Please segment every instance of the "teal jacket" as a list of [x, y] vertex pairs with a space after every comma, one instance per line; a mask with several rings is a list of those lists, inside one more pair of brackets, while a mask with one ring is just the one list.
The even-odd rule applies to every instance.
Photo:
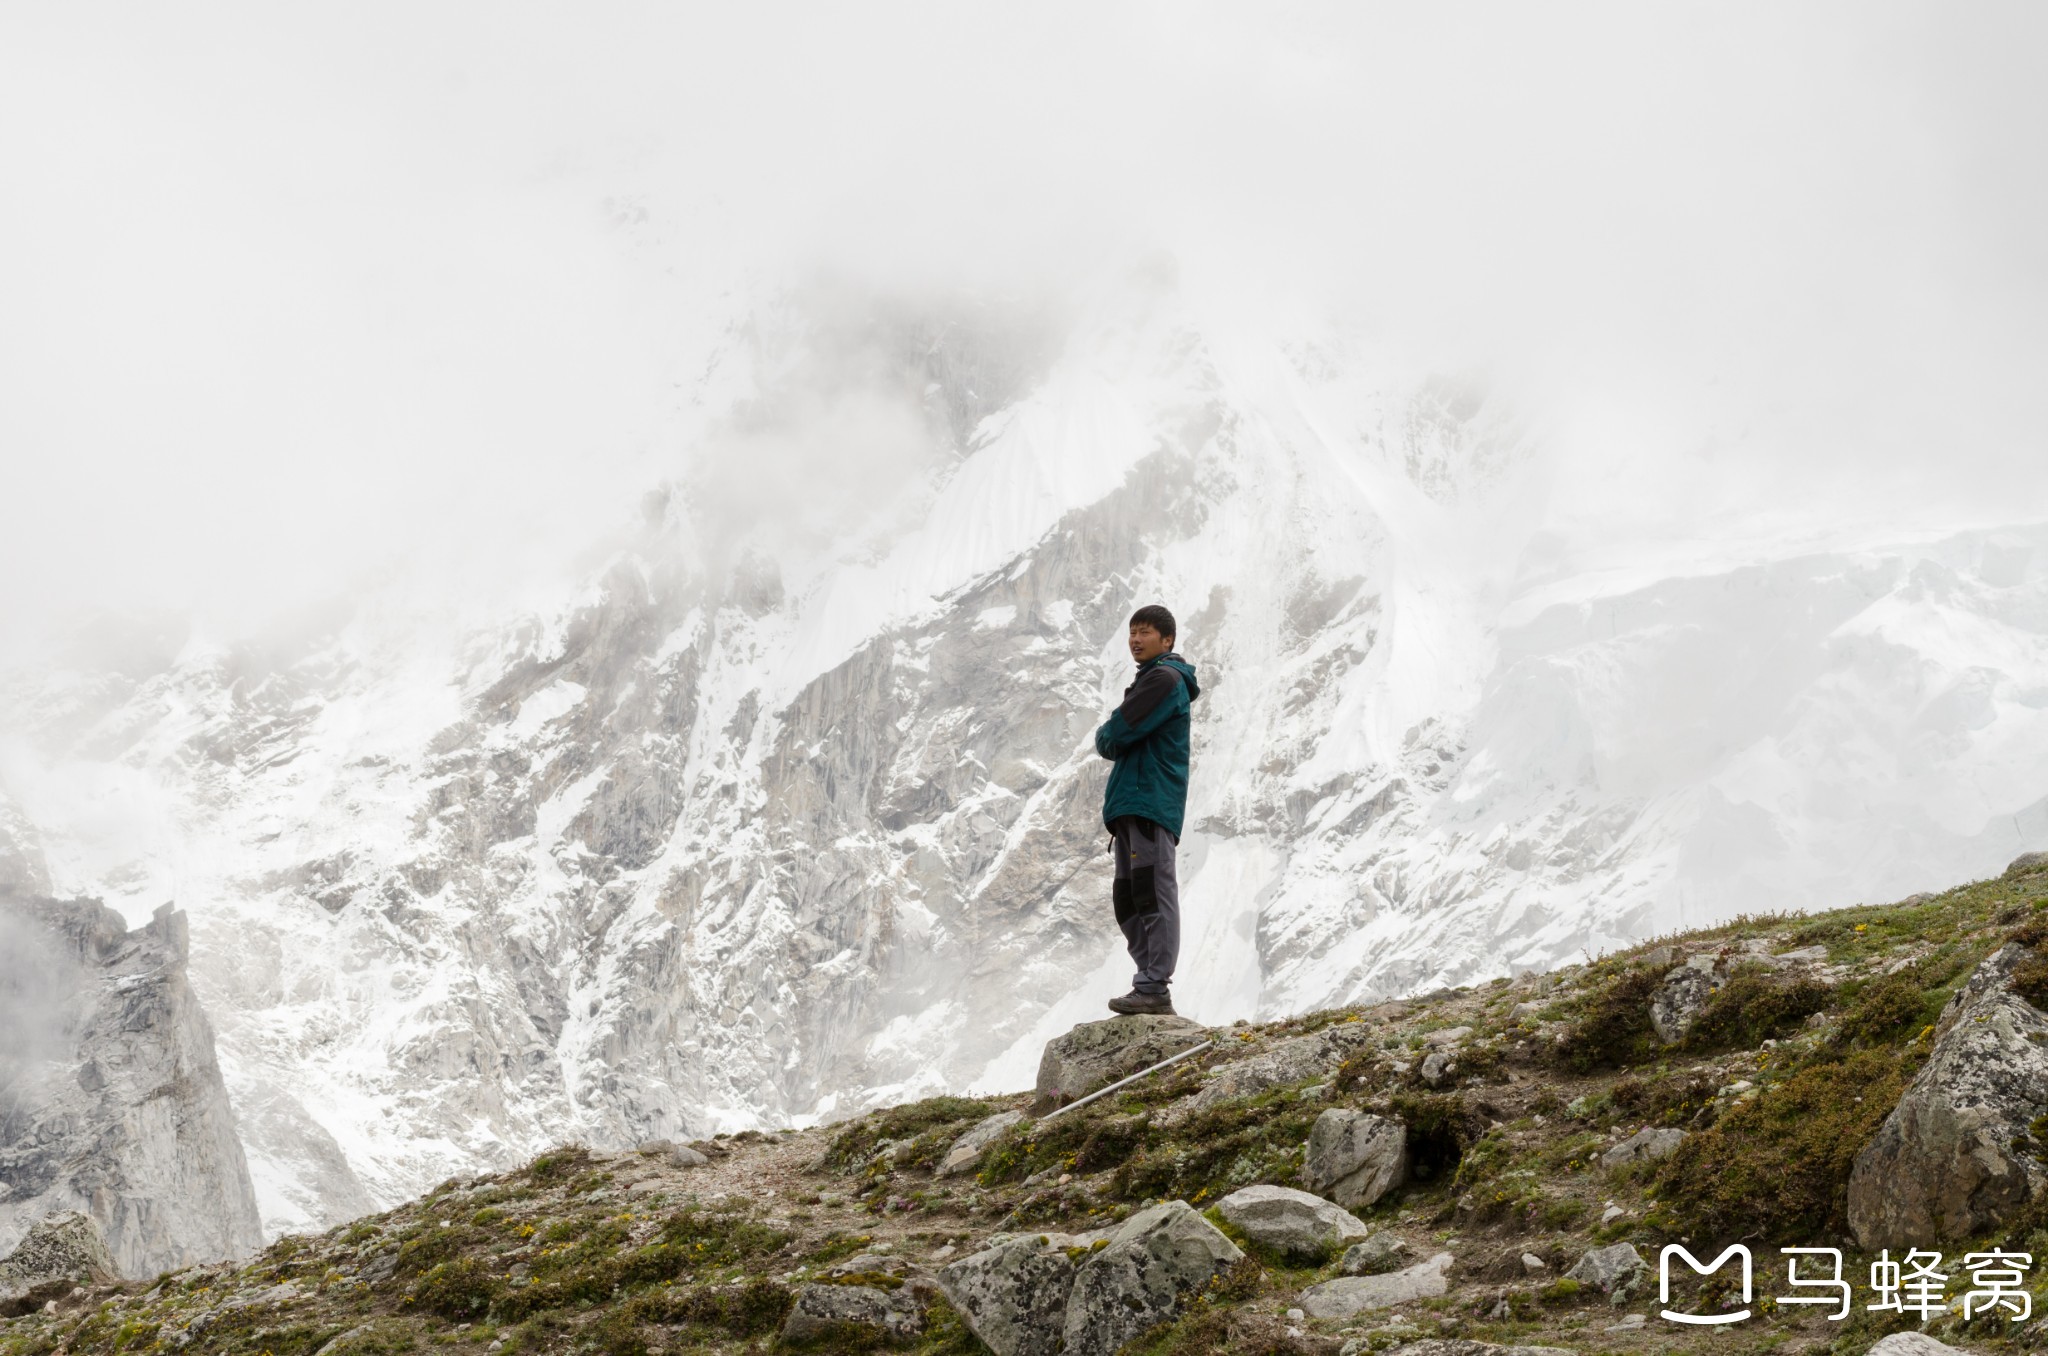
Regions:
[[1103, 816], [1106, 827], [1125, 815], [1143, 818], [1166, 828], [1178, 842], [1183, 826], [1189, 773], [1191, 704], [1200, 694], [1194, 666], [1171, 651], [1140, 666], [1120, 705], [1095, 734], [1097, 754], [1115, 762], [1105, 793]]

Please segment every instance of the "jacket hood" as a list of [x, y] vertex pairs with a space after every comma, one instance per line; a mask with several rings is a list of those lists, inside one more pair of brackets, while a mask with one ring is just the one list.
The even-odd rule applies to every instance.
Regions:
[[1179, 672], [1185, 683], [1188, 697], [1191, 702], [1200, 696], [1200, 688], [1196, 675], [1195, 666], [1175, 652], [1168, 652], [1149, 662], [1153, 663], [1169, 665]]

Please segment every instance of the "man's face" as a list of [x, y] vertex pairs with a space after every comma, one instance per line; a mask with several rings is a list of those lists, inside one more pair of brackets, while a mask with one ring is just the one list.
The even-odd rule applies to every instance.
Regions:
[[1142, 664], [1168, 651], [1170, 644], [1152, 625], [1142, 623], [1131, 626], [1129, 632], [1129, 647], [1135, 663]]

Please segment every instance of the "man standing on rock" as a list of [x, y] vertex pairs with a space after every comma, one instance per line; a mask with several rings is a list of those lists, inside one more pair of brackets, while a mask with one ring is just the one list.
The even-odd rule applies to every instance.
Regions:
[[1103, 819], [1112, 837], [1114, 912], [1136, 969], [1131, 993], [1109, 1000], [1108, 1006], [1119, 1014], [1173, 1014], [1170, 985], [1178, 957], [1180, 930], [1176, 853], [1184, 816], [1189, 772], [1191, 704], [1199, 695], [1194, 666], [1173, 652], [1177, 623], [1165, 606], [1140, 607], [1129, 619], [1129, 650], [1138, 668], [1122, 702], [1095, 734], [1097, 752], [1114, 763], [1105, 794]]

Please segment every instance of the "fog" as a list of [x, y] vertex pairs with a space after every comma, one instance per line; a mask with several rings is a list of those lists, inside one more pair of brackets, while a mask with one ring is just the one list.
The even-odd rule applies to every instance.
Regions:
[[[1139, 259], [1164, 253], [1209, 311], [1278, 337], [1339, 315], [1409, 362], [1482, 378], [1553, 429], [1557, 529], [1592, 543], [1862, 527], [1903, 533], [2048, 515], [2048, 260], [2048, 12], [2037, 6], [1238, 6], [1164, 4], [1007, 6], [131, 6], [9, 5], [0, 23], [0, 656], [22, 656], [97, 606], [189, 612], [224, 633], [272, 624], [383, 573], [423, 597], [508, 597], [545, 585], [671, 477], [716, 484], [745, 513], [772, 516], [777, 487], [704, 462], [711, 407], [696, 384], [719, 337], [793, 280], [821, 278], [904, 311], [971, 298], [1023, 315], [1057, 314]], [[903, 457], [902, 412], [823, 384], [810, 422], [850, 427], [848, 467]]]

